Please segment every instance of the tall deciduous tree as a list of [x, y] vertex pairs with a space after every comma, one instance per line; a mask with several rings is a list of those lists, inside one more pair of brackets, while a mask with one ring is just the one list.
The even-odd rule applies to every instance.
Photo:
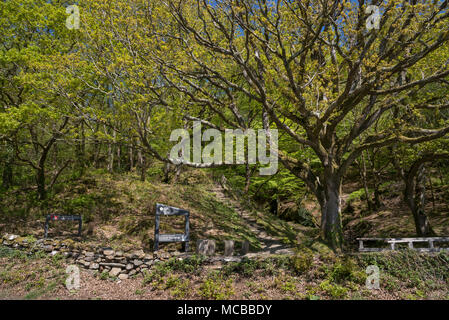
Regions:
[[[433, 83], [440, 83], [447, 89], [449, 53], [445, 46], [449, 40], [449, 14], [447, 1], [404, 1], [392, 0], [379, 2], [381, 17], [378, 30], [366, 28], [368, 19], [375, 18], [366, 13], [367, 3], [350, 1], [284, 1], [228, 0], [211, 2], [204, 0], [180, 1], [168, 0], [167, 9], [171, 14], [170, 28], [164, 28], [153, 34], [162, 40], [158, 50], [154, 50], [151, 59], [160, 65], [165, 81], [184, 94], [191, 101], [204, 107], [215, 121], [244, 127], [243, 119], [245, 106], [237, 103], [239, 96], [245, 96], [258, 104], [261, 121], [267, 130], [270, 123], [290, 136], [293, 143], [305, 146], [314, 152], [320, 163], [320, 167], [312, 167], [303, 159], [292, 157], [283, 149], [278, 154], [283, 165], [305, 182], [320, 203], [322, 215], [321, 226], [323, 236], [332, 247], [340, 247], [343, 241], [340, 213], [342, 179], [349, 166], [367, 149], [384, 147], [397, 142], [418, 143], [442, 137], [449, 131], [446, 121], [441, 121], [437, 127], [427, 123], [421, 127], [411, 126], [407, 121], [411, 113], [416, 113], [432, 104], [437, 108], [446, 104], [445, 94], [422, 95]], [[141, 48], [138, 54], [146, 59], [151, 55], [145, 48]], [[374, 131], [372, 126], [380, 120], [384, 123], [382, 129]]]

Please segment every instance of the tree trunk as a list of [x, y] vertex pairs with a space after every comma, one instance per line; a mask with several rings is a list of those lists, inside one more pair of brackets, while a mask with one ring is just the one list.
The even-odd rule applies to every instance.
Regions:
[[120, 171], [121, 169], [121, 145], [120, 143], [117, 147], [117, 170]]
[[342, 249], [343, 237], [341, 221], [341, 199], [340, 195], [341, 189], [341, 180], [334, 175], [330, 176], [328, 174], [325, 178], [322, 195], [318, 197], [321, 207], [322, 216], [321, 219], [321, 230], [323, 238], [333, 250]]
[[373, 152], [373, 154], [371, 158], [369, 153], [370, 152], [367, 153], [368, 159], [371, 163], [371, 173], [373, 181], [374, 195], [374, 203], [372, 203], [374, 211], [380, 208], [382, 204], [381, 203], [380, 192], [379, 187], [380, 189], [380, 178], [382, 170], [380, 167], [378, 171], [376, 168], [376, 152]]
[[129, 148], [129, 161], [130, 167], [129, 171], [132, 171], [134, 167], [134, 149], [132, 143]]
[[422, 163], [417, 166], [412, 166], [412, 168], [407, 176], [406, 185], [404, 196], [409, 207], [412, 212], [414, 219], [415, 224], [416, 232], [418, 236], [434, 236], [435, 233], [431, 227], [429, 220], [424, 208], [425, 204], [425, 187], [424, 183], [425, 179], [425, 170], [424, 163]]
[[249, 191], [251, 179], [251, 172], [250, 167], [248, 161], [248, 157], [247, 159], [246, 165], [245, 178], [245, 182], [244, 193], [247, 195]]
[[145, 174], [146, 168], [145, 159], [143, 155], [141, 150], [139, 149], [138, 153], [138, 157], [140, 170], [140, 178], [143, 183], [145, 180]]
[[178, 181], [182, 170], [182, 165], [180, 164], [181, 165], [176, 165], [174, 169], [175, 172], [174, 177], [172, 183], [173, 184], [177, 184]]
[[78, 137], [78, 141], [77, 141], [75, 149], [76, 149], [76, 158], [77, 156], [76, 164], [79, 170], [81, 177], [84, 173], [85, 165], [85, 140], [84, 127], [84, 123], [82, 120], [79, 127], [81, 132], [80, 133]]
[[436, 212], [435, 207], [435, 195], [433, 185], [431, 178], [431, 176], [429, 176], [428, 179], [429, 184], [431, 192], [432, 200], [432, 212], [434, 213]]
[[362, 180], [366, 199], [368, 210], [371, 211], [373, 210], [373, 207], [371, 199], [371, 195], [369, 191], [367, 179], [367, 172], [365, 160], [364, 153], [362, 153], [361, 158], [361, 163], [359, 163], [359, 173]]
[[[108, 144], [108, 168], [107, 166], [108, 172], [112, 173], [113, 172], [114, 158], [113, 146], [112, 145], [113, 143], [109, 141]], [[113, 140], [115, 143], [115, 132], [114, 130], [113, 136]], [[106, 131], [106, 126], [105, 128], [105, 133]]]
[[47, 195], [46, 193], [45, 180], [45, 169], [42, 167], [37, 170], [36, 180], [38, 191], [38, 199], [41, 200], [45, 200]]
[[[102, 145], [98, 139], [94, 135], [93, 145], [94, 143], [94, 149], [93, 153], [94, 155], [93, 162], [92, 166], [96, 168], [97, 168], [99, 158]], [[99, 131], [99, 124], [97, 124], [95, 133]]]
[[161, 182], [168, 183], [170, 182], [170, 178], [171, 164], [167, 162], [166, 162], [164, 166], [164, 167], [163, 171], [164, 175]]
[[13, 183], [13, 171], [11, 163], [8, 160], [5, 164], [5, 167], [3, 168], [2, 179], [2, 184], [3, 188], [8, 189]]

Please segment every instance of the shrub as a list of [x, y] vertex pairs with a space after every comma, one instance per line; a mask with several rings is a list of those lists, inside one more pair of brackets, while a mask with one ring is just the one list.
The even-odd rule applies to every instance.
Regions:
[[209, 277], [199, 286], [199, 295], [206, 299], [223, 300], [229, 299], [234, 293], [234, 291], [232, 283], [233, 283], [232, 279], [224, 280], [221, 275], [214, 275]]
[[183, 280], [178, 278], [177, 281], [173, 281], [173, 286], [172, 284], [173, 289], [170, 292], [171, 295], [176, 298], [181, 299], [185, 299], [188, 294], [190, 290], [190, 286], [191, 286], [190, 282], [187, 278]]
[[249, 258], [245, 257], [239, 262], [229, 263], [223, 267], [222, 271], [225, 275], [229, 275], [233, 273], [238, 273], [242, 275], [242, 276], [249, 277], [253, 275], [256, 270], [260, 267], [260, 265], [259, 261], [255, 260], [247, 259]]
[[306, 272], [311, 268], [313, 261], [313, 253], [310, 249], [306, 248], [304, 248], [299, 251], [293, 256], [291, 258], [291, 262], [294, 270], [299, 274], [301, 274]]
[[167, 264], [172, 270], [177, 271], [181, 271], [187, 273], [197, 273], [201, 270], [201, 266], [204, 261], [205, 257], [201, 256], [193, 255], [193, 256], [180, 260], [182, 259], [171, 258], [167, 263]]
[[346, 297], [347, 295], [348, 289], [345, 288], [337, 284], [331, 284], [329, 280], [324, 280], [324, 281], [320, 283], [320, 288], [324, 291], [330, 296], [335, 299], [342, 299]]

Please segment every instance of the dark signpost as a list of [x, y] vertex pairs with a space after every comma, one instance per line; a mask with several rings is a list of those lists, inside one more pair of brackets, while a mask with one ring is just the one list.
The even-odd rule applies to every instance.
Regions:
[[[189, 211], [157, 203], [155, 213], [155, 232], [154, 251], [157, 251], [159, 248], [159, 243], [166, 242], [182, 242], [186, 253], [188, 251], [189, 233]], [[171, 215], [180, 216], [185, 216], [185, 234], [159, 234], [160, 220], [160, 216], [173, 216]]]
[[79, 222], [78, 231], [78, 236], [81, 236], [82, 223], [82, 219], [80, 215], [57, 215], [53, 214], [51, 215], [47, 215], [44, 228], [45, 234], [45, 238], [47, 238], [49, 221], [77, 221]]

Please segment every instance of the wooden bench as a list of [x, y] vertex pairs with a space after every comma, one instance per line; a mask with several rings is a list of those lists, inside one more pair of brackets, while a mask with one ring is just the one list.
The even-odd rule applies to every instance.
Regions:
[[[437, 242], [449, 242], [449, 237], [424, 237], [420, 238], [356, 238], [359, 242], [359, 252], [377, 252], [397, 249], [396, 244], [405, 243], [409, 244], [407, 248], [422, 252], [428, 252], [449, 251], [449, 248], [438, 247], [434, 245]], [[386, 248], [381, 248], [365, 247], [363, 243], [368, 241], [372, 241], [383, 242], [390, 245]], [[428, 243], [428, 248], [416, 248], [413, 243], [424, 243]]]

